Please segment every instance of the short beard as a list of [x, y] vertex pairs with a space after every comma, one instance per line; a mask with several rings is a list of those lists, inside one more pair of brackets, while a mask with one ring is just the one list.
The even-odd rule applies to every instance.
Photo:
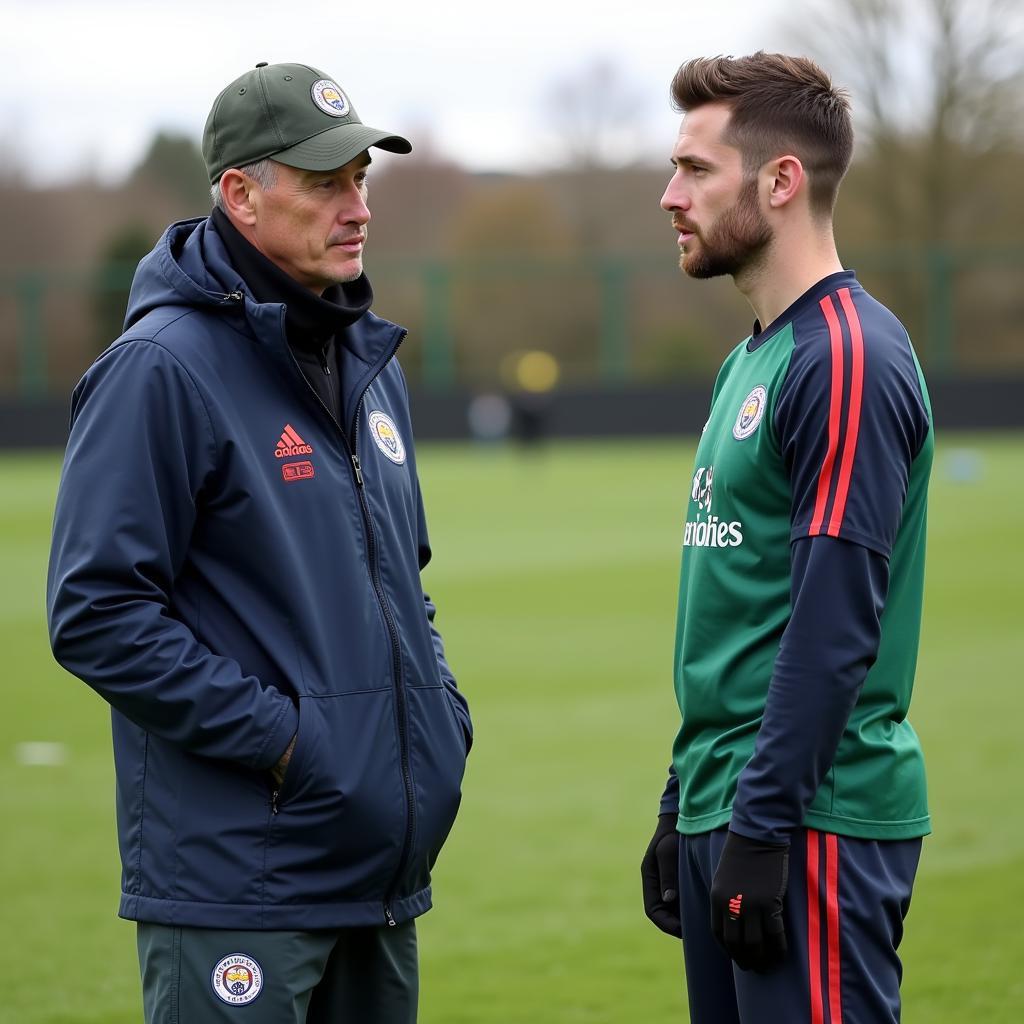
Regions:
[[752, 179], [743, 184], [735, 205], [721, 215], [711, 226], [706, 237], [700, 236], [700, 246], [697, 252], [681, 254], [679, 263], [682, 270], [693, 278], [706, 279], [727, 275], [735, 277], [751, 267], [772, 240], [772, 230], [757, 203], [757, 180]]

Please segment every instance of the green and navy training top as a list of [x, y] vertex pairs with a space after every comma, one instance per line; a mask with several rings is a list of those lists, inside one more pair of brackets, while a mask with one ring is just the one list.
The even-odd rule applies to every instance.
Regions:
[[907, 716], [915, 674], [923, 590], [927, 486], [933, 453], [930, 405], [924, 379], [906, 331], [893, 315], [864, 291], [852, 272], [840, 272], [821, 280], [763, 331], [759, 327], [728, 356], [715, 384], [710, 414], [698, 447], [684, 527], [675, 657], [675, 685], [682, 721], [673, 749], [673, 772], [660, 809], [678, 811], [678, 831], [697, 834], [724, 825], [752, 838], [783, 842], [798, 825], [856, 837], [899, 839], [930, 832], [922, 752]]

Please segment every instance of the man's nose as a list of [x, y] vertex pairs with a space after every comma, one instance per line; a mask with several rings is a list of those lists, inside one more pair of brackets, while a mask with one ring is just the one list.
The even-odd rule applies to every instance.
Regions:
[[680, 186], [675, 177], [672, 178], [668, 184], [660, 202], [661, 208], [670, 213], [676, 210], [686, 210], [689, 206], [689, 198]]
[[341, 214], [341, 218], [344, 222], [365, 225], [372, 217], [366, 199], [361, 190], [356, 189], [350, 203], [346, 205]]

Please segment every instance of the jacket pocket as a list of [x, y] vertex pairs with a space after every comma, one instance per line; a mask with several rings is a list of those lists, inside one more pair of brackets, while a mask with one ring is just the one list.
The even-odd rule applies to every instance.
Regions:
[[413, 852], [414, 869], [420, 881], [435, 861], [453, 825], [461, 800], [461, 785], [465, 770], [467, 754], [467, 737], [445, 686], [413, 687], [408, 690], [410, 705], [410, 760], [414, 775], [417, 810], [416, 846]]
[[304, 710], [305, 700], [300, 699], [298, 703], [298, 723], [295, 735], [295, 741], [283, 780], [278, 785], [269, 771], [273, 802], [272, 809], [276, 813], [281, 803], [288, 800], [296, 781], [301, 775], [303, 771], [304, 752], [305, 744], [303, 735], [305, 717]]
[[266, 897], [267, 903], [308, 903], [377, 899], [383, 897], [399, 860], [406, 827], [406, 813], [391, 689], [381, 689], [337, 695], [301, 698], [296, 745], [277, 800], [277, 813], [272, 816], [267, 851]]

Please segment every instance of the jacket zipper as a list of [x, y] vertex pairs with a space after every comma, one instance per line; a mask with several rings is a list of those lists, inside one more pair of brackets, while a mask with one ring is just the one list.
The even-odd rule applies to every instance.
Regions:
[[380, 603], [391, 639], [396, 700], [396, 711], [402, 772], [408, 809], [405, 836], [400, 860], [384, 900], [384, 913], [388, 927], [394, 927], [396, 922], [391, 913], [390, 904], [408, 860], [415, 824], [415, 798], [413, 790], [409, 760], [408, 715], [405, 689], [402, 679], [401, 651], [397, 628], [384, 592], [380, 576], [377, 543], [369, 507], [366, 497], [358, 454], [358, 436], [363, 400], [362, 395], [357, 405], [353, 428], [352, 448], [350, 453], [357, 480], [357, 487], [367, 524], [370, 553], [371, 578]]
[[[357, 404], [351, 446], [343, 428], [308, 381], [288, 346], [289, 356], [304, 383], [337, 429], [352, 465], [368, 538], [370, 576], [392, 644], [392, 665], [396, 698], [396, 711], [402, 772], [407, 804], [406, 829], [400, 860], [384, 900], [384, 914], [387, 925], [392, 927], [397, 924], [391, 912], [390, 903], [408, 859], [415, 822], [415, 804], [409, 759], [406, 695], [402, 680], [400, 643], [396, 626], [383, 587], [379, 571], [377, 543], [370, 509], [365, 494], [365, 484], [357, 452], [359, 419], [365, 393], [383, 370], [385, 363], [366, 384]], [[277, 814], [279, 789], [272, 793], [272, 812]], [[388, 361], [393, 357], [408, 333], [403, 331]], [[230, 298], [242, 299], [241, 293], [231, 293]]]

